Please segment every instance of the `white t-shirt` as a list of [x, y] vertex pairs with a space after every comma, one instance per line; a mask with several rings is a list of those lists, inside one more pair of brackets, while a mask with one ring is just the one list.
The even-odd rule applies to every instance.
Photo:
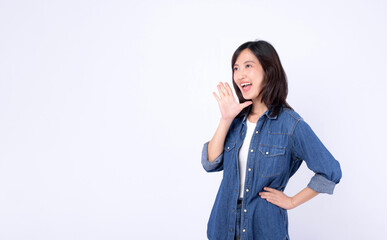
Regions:
[[247, 118], [246, 120], [247, 126], [247, 130], [245, 138], [243, 143], [239, 152], [239, 169], [240, 183], [239, 198], [243, 198], [245, 182], [246, 169], [247, 163], [247, 159], [249, 151], [251, 139], [256, 126], [256, 123], [251, 123]]

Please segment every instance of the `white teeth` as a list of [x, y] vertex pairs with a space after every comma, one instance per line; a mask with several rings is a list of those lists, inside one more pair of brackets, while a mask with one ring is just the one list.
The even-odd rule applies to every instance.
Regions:
[[251, 83], [242, 83], [241, 86], [243, 87], [247, 85], [251, 85]]

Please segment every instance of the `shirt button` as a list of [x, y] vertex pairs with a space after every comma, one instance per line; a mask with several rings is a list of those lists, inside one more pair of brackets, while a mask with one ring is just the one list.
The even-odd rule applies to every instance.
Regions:
[[247, 209], [244, 209], [244, 212], [247, 212]]
[[251, 152], [253, 152], [253, 149], [251, 149]]
[[256, 131], [257, 135], [259, 132], [260, 131]]
[[247, 230], [244, 229], [241, 231], [245, 232]]
[[266, 155], [270, 153], [268, 152], [266, 152]]
[[229, 149], [229, 147], [226, 148]]
[[231, 233], [233, 230], [231, 227], [230, 229]]
[[236, 209], [232, 209], [232, 212], [236, 211], [234, 210]]
[[251, 171], [251, 168], [248, 168], [248, 171]]
[[244, 135], [244, 132], [242, 132], [242, 135]]
[[246, 192], [249, 192], [249, 189], [246, 189]]

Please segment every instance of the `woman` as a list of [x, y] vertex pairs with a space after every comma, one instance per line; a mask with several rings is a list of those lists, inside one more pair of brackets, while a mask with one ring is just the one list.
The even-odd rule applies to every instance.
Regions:
[[[233, 86], [240, 103], [236, 101], [229, 84], [218, 83], [219, 96], [213, 91], [221, 112], [221, 118], [217, 129], [212, 139], [204, 144], [201, 161], [204, 169], [208, 172], [214, 172], [223, 170], [223, 178], [213, 206], [207, 227], [207, 237], [211, 240], [223, 239], [280, 240], [289, 239], [287, 210], [292, 209], [311, 199], [320, 193], [333, 194], [334, 187], [340, 180], [342, 175], [339, 163], [326, 148], [303, 118], [290, 107], [286, 100], [288, 89], [286, 76], [277, 53], [271, 44], [265, 41], [255, 41], [242, 44], [234, 53], [232, 58]], [[298, 170], [303, 160], [315, 174], [306, 187], [293, 197], [287, 196], [283, 192], [291, 176]]]

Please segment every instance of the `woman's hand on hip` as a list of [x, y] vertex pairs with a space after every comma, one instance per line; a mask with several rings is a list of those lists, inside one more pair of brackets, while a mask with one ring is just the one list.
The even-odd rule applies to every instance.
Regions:
[[259, 192], [259, 194], [261, 197], [261, 198], [265, 199], [269, 202], [282, 208], [287, 210], [291, 209], [295, 207], [295, 205], [293, 202], [293, 198], [288, 196], [281, 191], [271, 188], [267, 187], [263, 187], [266, 192]]

